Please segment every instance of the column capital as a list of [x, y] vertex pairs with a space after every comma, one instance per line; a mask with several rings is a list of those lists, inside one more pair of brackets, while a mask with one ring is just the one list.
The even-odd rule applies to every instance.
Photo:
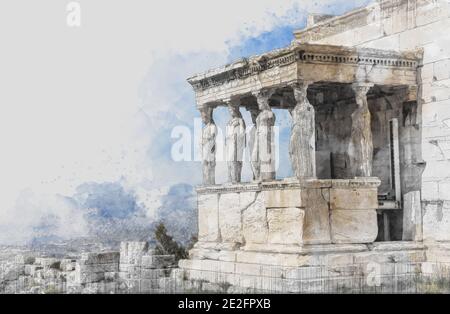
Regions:
[[367, 94], [370, 89], [374, 84], [361, 83], [357, 82], [352, 84], [352, 88], [355, 94], [356, 103], [358, 107], [362, 107], [366, 109], [365, 110], [369, 111], [368, 107], [367, 98]]
[[213, 113], [214, 107], [212, 106], [203, 106], [197, 109], [200, 111], [200, 112], [202, 120], [205, 125], [211, 123], [211, 122], [214, 123], [213, 117]]
[[314, 82], [308, 81], [295, 81], [289, 85], [294, 93], [294, 97], [297, 104], [297, 105], [308, 104], [308, 100], [307, 96], [308, 92], [308, 87]]
[[307, 96], [307, 91], [309, 84], [305, 82], [297, 82], [290, 84], [291, 89], [292, 88], [295, 100], [297, 103], [297, 104], [306, 102], [305, 101]]
[[269, 100], [271, 96], [275, 93], [275, 89], [261, 89], [261, 90], [254, 92], [252, 92], [252, 95], [256, 97], [257, 101], [258, 107], [260, 111], [265, 110], [271, 110], [269, 104]]

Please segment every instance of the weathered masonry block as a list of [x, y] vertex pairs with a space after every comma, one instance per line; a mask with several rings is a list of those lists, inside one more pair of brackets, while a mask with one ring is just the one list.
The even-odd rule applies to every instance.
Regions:
[[149, 248], [148, 242], [122, 242], [121, 245], [120, 257], [119, 278], [125, 283], [128, 292], [144, 293], [154, 291], [159, 288], [159, 280], [170, 275], [171, 269], [175, 264], [175, 257], [172, 255], [156, 255], [154, 250]]
[[86, 253], [82, 254], [81, 259], [78, 260], [75, 267], [74, 284], [86, 284], [100, 281], [105, 280], [105, 274], [110, 273], [117, 273], [119, 269], [120, 252], [108, 252], [106, 253]]
[[378, 206], [377, 189], [380, 181], [376, 178], [358, 178], [356, 179], [310, 180], [306, 182], [295, 182], [281, 181], [224, 186], [202, 187], [198, 189], [199, 218], [202, 222], [199, 226], [200, 235], [197, 247], [232, 247], [252, 250], [256, 248], [264, 250], [287, 251], [301, 250], [302, 244], [361, 243], [370, 243], [374, 241], [378, 232], [376, 210]]

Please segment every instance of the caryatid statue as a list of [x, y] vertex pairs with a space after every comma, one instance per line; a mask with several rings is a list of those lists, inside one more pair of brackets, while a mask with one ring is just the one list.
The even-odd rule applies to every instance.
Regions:
[[263, 90], [256, 94], [257, 101], [260, 112], [257, 117], [256, 122], [256, 153], [255, 160], [258, 164], [260, 171], [259, 177], [255, 180], [268, 181], [275, 180], [275, 153], [274, 132], [275, 116], [269, 105], [269, 99], [273, 92], [269, 90]]
[[304, 83], [297, 83], [292, 86], [295, 100], [295, 107], [290, 110], [293, 122], [292, 126], [289, 149], [289, 153], [293, 170], [295, 175], [299, 180], [307, 178], [316, 178], [315, 143], [315, 113], [314, 108], [309, 102], [307, 98], [307, 92], [308, 84]]
[[372, 85], [356, 83], [352, 85], [352, 87], [355, 93], [355, 97], [357, 108], [351, 115], [352, 120], [351, 135], [348, 152], [350, 161], [351, 173], [356, 177], [370, 177], [372, 173], [373, 147], [371, 127], [371, 117], [367, 100], [367, 93]]
[[214, 122], [213, 117], [213, 107], [206, 107], [201, 109], [200, 108], [202, 120], [204, 124], [202, 132], [202, 159], [203, 181], [203, 185], [215, 185], [215, 169], [216, 163], [215, 159], [216, 149], [216, 142], [217, 128]]
[[229, 182], [236, 183], [241, 181], [241, 174], [243, 159], [243, 155], [245, 147], [245, 123], [242, 117], [241, 113], [239, 109], [239, 103], [235, 101], [228, 101], [228, 107], [231, 117], [231, 118], [227, 125], [226, 130], [226, 159], [228, 168], [228, 172]]
[[250, 163], [253, 175], [253, 180], [259, 180], [260, 176], [260, 165], [258, 161], [258, 148], [256, 138], [256, 124], [257, 118], [260, 112], [258, 108], [248, 108], [249, 113], [250, 112], [253, 125], [249, 131], [247, 143], [250, 159]]

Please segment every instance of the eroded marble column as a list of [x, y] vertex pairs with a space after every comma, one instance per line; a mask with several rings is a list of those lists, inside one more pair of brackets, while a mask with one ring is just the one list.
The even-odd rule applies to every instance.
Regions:
[[275, 153], [274, 132], [275, 116], [269, 105], [269, 99], [274, 92], [270, 90], [262, 90], [255, 94], [260, 112], [256, 119], [256, 151], [257, 155], [255, 157], [257, 163], [260, 170], [260, 174], [257, 180], [266, 181], [270, 181], [275, 179]]
[[248, 136], [247, 145], [248, 143], [248, 149], [250, 157], [250, 163], [253, 175], [253, 180], [255, 181], [259, 179], [260, 177], [260, 165], [258, 161], [258, 148], [256, 138], [256, 124], [257, 118], [260, 112], [261, 111], [257, 108], [248, 108], [249, 113], [250, 111], [252, 122], [253, 122], [253, 126], [250, 130]]
[[216, 163], [215, 159], [216, 149], [216, 142], [217, 128], [213, 119], [213, 107], [206, 107], [201, 109], [200, 109], [202, 120], [204, 124], [202, 132], [202, 160], [203, 182], [204, 185], [215, 185], [215, 169]]
[[241, 182], [241, 174], [243, 159], [243, 155], [245, 147], [245, 123], [242, 117], [241, 113], [239, 109], [239, 101], [228, 101], [227, 104], [231, 117], [231, 118], [227, 125], [226, 130], [226, 157], [228, 170], [228, 174], [229, 182], [234, 183]]
[[349, 147], [348, 151], [349, 155], [351, 173], [356, 177], [370, 177], [372, 173], [373, 150], [373, 146], [371, 126], [371, 117], [367, 100], [367, 93], [373, 84], [356, 83], [352, 85], [352, 87], [355, 93], [355, 100], [358, 108], [351, 115], [352, 119], [351, 136], [349, 143]]
[[295, 107], [290, 111], [293, 120], [289, 149], [289, 153], [293, 170], [296, 177], [300, 180], [308, 178], [316, 178], [315, 137], [315, 112], [314, 108], [309, 102], [307, 98], [307, 93], [308, 83], [297, 83], [292, 86], [296, 103]]

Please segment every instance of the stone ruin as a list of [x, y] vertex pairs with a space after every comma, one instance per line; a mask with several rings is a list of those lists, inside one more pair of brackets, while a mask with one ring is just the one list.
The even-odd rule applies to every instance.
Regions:
[[[259, 291], [284, 292], [333, 292], [346, 280], [355, 286], [355, 278], [363, 282], [358, 287], [368, 286], [374, 269], [382, 287], [416, 280], [418, 275], [436, 275], [449, 258], [450, 224], [449, 142], [450, 96], [450, 36], [442, 30], [450, 27], [450, 4], [446, 1], [404, 0], [385, 0], [340, 16], [311, 15], [306, 29], [296, 31], [294, 41], [288, 47], [240, 60], [189, 78], [204, 124], [202, 136], [203, 184], [197, 188], [199, 237], [188, 259], [179, 261], [180, 270], [172, 274], [186, 280]], [[277, 178], [274, 133], [276, 116], [272, 109], [288, 110], [292, 118], [289, 150], [294, 178]], [[214, 120], [213, 110], [221, 106], [229, 108], [230, 118], [226, 131], [225, 148], [229, 182], [217, 185], [215, 175], [218, 130]], [[248, 156], [254, 180], [241, 182], [244, 154]], [[252, 119], [252, 129], [247, 133], [240, 109], [248, 111]]]
[[[5, 293], [157, 293], [166, 292], [164, 279], [169, 277], [172, 271], [176, 266], [175, 257], [171, 255], [157, 255], [147, 242], [122, 242], [119, 252], [82, 253], [80, 258], [69, 258], [35, 257], [30, 254], [16, 256], [14, 262], [4, 267], [9, 269], [2, 269], [0, 280], [0, 292]], [[162, 281], [162, 289], [159, 281]]]
[[[74, 292], [294, 292], [450, 292], [450, 34], [450, 3], [445, 0], [379, 0], [367, 7], [354, 10], [341, 16], [311, 14], [306, 28], [294, 32], [295, 39], [288, 47], [243, 59], [189, 78], [204, 125], [202, 136], [202, 160], [203, 184], [197, 188], [199, 238], [187, 259], [179, 261], [177, 269], [172, 256], [158, 256], [144, 243], [123, 243], [120, 253], [88, 253], [79, 260], [23, 259], [16, 270], [7, 268], [2, 282], [10, 292], [19, 286], [34, 287], [33, 280], [48, 288], [49, 283], [59, 283]], [[292, 122], [288, 151], [294, 178], [277, 178], [274, 130], [277, 117], [273, 109], [290, 111]], [[228, 183], [216, 184], [217, 127], [214, 118], [214, 109], [225, 106], [231, 112], [226, 131], [226, 153]], [[242, 182], [243, 156], [248, 156], [253, 177], [250, 182]], [[244, 108], [250, 113], [252, 126], [248, 132], [241, 112]]]

